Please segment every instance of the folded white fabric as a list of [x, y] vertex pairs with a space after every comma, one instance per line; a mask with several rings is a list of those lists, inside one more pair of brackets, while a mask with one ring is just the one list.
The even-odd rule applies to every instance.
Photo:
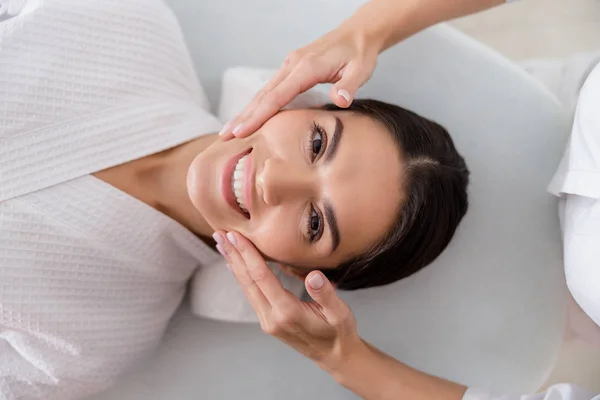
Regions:
[[[229, 121], [236, 117], [251, 100], [254, 96], [275, 74], [278, 70], [246, 67], [233, 67], [226, 70], [223, 75], [221, 97], [218, 112], [218, 118], [224, 122]], [[326, 91], [322, 89], [322, 86], [317, 86], [299, 95], [287, 105], [284, 109], [295, 109], [316, 107], [331, 102]]]
[[[198, 316], [213, 319], [234, 322], [258, 322], [256, 315], [233, 276], [226, 267], [224, 258], [213, 265], [201, 267], [194, 276], [190, 290], [190, 300], [192, 312]], [[237, 67], [224, 71], [222, 83], [221, 100], [218, 111], [218, 116], [221, 121], [227, 121], [233, 119], [251, 100], [254, 96], [275, 73], [275, 70]], [[318, 87], [296, 97], [286, 108], [309, 108], [324, 104], [328, 102], [327, 94]], [[299, 297], [304, 294], [304, 282], [284, 274], [277, 267], [271, 266], [285, 288]]]
[[[257, 316], [231, 272], [226, 267], [225, 259], [221, 258], [220, 260], [211, 265], [201, 267], [195, 274], [190, 285], [190, 297], [191, 311], [198, 317], [230, 322], [251, 323], [259, 322]], [[300, 298], [304, 292], [304, 283], [296, 278], [283, 274], [278, 268], [270, 266], [285, 288]]]
[[549, 186], [549, 191], [556, 196], [560, 196], [564, 194], [571, 194], [589, 197], [595, 199], [600, 199], [600, 120], [597, 109], [600, 98], [600, 65], [595, 67], [591, 73], [583, 78], [587, 78], [581, 90], [570, 139], [559, 167]]

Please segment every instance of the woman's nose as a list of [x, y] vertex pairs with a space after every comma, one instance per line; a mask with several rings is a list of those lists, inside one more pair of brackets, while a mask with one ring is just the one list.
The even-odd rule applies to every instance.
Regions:
[[271, 157], [264, 162], [264, 167], [259, 173], [256, 179], [257, 183], [261, 190], [263, 199], [266, 204], [273, 206], [279, 205], [288, 199], [295, 199], [313, 196], [315, 177], [313, 177], [310, 170], [278, 158]]

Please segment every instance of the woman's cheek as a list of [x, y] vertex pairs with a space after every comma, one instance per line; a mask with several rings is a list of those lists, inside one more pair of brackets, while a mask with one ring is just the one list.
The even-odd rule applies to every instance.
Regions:
[[282, 227], [277, 228], [277, 224], [266, 229], [263, 225], [259, 231], [247, 237], [261, 253], [270, 258], [282, 261], [291, 261], [296, 258], [299, 248], [298, 237], [290, 232], [290, 230]]
[[187, 180], [187, 186], [189, 198], [196, 209], [203, 215], [208, 215], [207, 204], [210, 199], [207, 198], [207, 193], [210, 193], [211, 189], [210, 184], [211, 184], [211, 180], [207, 178], [209, 171], [207, 170], [206, 163], [202, 154], [199, 154], [193, 161], [188, 169]]

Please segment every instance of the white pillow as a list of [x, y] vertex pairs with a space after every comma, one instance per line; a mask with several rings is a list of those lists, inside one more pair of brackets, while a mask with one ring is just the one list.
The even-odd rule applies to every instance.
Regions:
[[[229, 121], [236, 117], [251, 100], [254, 96], [275, 74], [278, 71], [274, 69], [263, 69], [247, 67], [233, 67], [226, 70], [223, 75], [221, 99], [218, 111], [218, 118], [224, 122]], [[298, 96], [287, 105], [284, 109], [295, 109], [316, 107], [331, 102], [327, 93], [320, 85]]]

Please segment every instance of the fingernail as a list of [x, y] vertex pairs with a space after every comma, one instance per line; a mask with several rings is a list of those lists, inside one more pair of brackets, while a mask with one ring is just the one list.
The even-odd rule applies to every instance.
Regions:
[[228, 122], [224, 125], [219, 133], [219, 136], [221, 136], [228, 132], [230, 129], [232, 124], [230, 120], [229, 122]]
[[227, 269], [231, 272], [232, 270], [231, 266], [228, 264], [226, 264]]
[[242, 123], [240, 124], [239, 124], [234, 128], [232, 132], [234, 136], [237, 136], [243, 127], [244, 124]]
[[223, 239], [222, 235], [216, 232], [211, 235], [217, 244], [222, 244], [223, 240]]
[[233, 232], [228, 232], [227, 235], [228, 240], [232, 243], [232, 245], [236, 246], [237, 244], [237, 240]]
[[308, 282], [312, 289], [317, 290], [318, 290], [322, 288], [324, 284], [324, 280], [320, 274], [314, 274], [308, 281]]
[[341, 89], [339, 90], [338, 90], [337, 94], [341, 96], [349, 103], [350, 103], [350, 94], [347, 90]]
[[224, 251], [224, 250], [220, 244], [217, 244], [216, 247], [220, 254], [225, 257], [226, 255]]

